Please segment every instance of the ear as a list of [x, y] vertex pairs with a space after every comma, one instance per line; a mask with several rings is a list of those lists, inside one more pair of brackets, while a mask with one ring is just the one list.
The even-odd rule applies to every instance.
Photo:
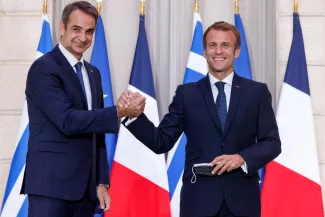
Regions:
[[65, 31], [65, 26], [62, 20], [60, 23], [60, 36], [62, 37], [64, 35]]
[[236, 48], [235, 51], [235, 58], [239, 57], [240, 53], [240, 48]]
[[204, 56], [206, 59], [207, 54], [206, 56], [206, 49], [204, 47]]

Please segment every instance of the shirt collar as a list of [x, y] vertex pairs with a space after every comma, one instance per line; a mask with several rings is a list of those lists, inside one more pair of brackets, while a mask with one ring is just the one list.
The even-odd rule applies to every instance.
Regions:
[[66, 58], [72, 67], [74, 68], [77, 62], [81, 62], [84, 66], [84, 60], [82, 56], [81, 59], [79, 61], [65, 48], [64, 47], [60, 42], [59, 47], [59, 48], [62, 53]]
[[[231, 87], [232, 85], [233, 78], [234, 76], [234, 72], [230, 73], [227, 77], [222, 80], [224, 82]], [[210, 73], [208, 73], [211, 86], [215, 86], [215, 83], [221, 81], [216, 78]]]

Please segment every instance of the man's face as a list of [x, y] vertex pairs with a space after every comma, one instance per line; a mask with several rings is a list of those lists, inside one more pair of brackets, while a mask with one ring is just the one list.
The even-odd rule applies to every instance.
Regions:
[[219, 73], [224, 73], [229, 74], [233, 71], [234, 59], [239, 56], [240, 52], [240, 48], [236, 48], [236, 38], [235, 34], [231, 31], [227, 31], [217, 30], [212, 29], [207, 35], [206, 40], [206, 47], [204, 53], [204, 55], [208, 62], [210, 74], [211, 73], [215, 75]]
[[64, 47], [79, 60], [84, 52], [89, 48], [92, 42], [94, 30], [95, 30], [95, 19], [90, 15], [83, 12], [79, 10], [74, 10], [69, 16], [67, 27], [61, 20], [60, 26], [61, 42]]

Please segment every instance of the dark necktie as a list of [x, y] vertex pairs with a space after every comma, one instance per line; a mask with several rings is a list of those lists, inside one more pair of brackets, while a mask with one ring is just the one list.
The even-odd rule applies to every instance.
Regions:
[[76, 72], [77, 76], [82, 88], [86, 101], [87, 104], [87, 97], [85, 89], [85, 85], [84, 84], [82, 72], [81, 70], [82, 64], [81, 62], [77, 62], [75, 66], [76, 68]]
[[218, 95], [216, 101], [216, 107], [220, 123], [222, 130], [223, 133], [224, 131], [227, 115], [227, 109], [226, 96], [224, 91], [224, 87], [225, 83], [220, 81], [218, 82], [216, 82], [215, 85], [217, 86], [218, 90]]

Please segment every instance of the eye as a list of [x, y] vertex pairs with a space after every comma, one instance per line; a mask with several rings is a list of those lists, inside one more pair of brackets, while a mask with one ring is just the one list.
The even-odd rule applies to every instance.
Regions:
[[80, 32], [82, 30], [80, 29], [81, 28], [75, 27], [73, 29], [74, 32]]
[[227, 48], [230, 47], [230, 44], [226, 43], [227, 44], [223, 44], [223, 47]]
[[88, 35], [92, 35], [94, 32], [94, 30], [88, 30], [87, 33]]

